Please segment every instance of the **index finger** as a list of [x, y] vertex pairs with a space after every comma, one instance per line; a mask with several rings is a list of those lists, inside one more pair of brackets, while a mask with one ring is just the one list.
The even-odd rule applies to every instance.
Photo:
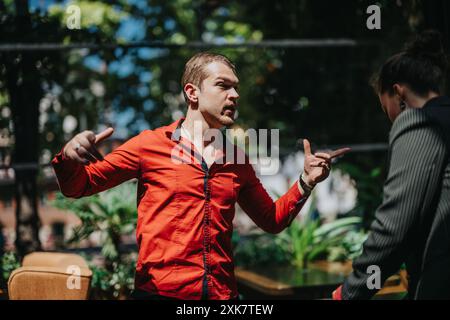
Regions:
[[304, 152], [306, 156], [311, 155], [311, 147], [309, 141], [306, 139], [304, 139], [303, 142], [304, 148]]
[[335, 158], [340, 156], [350, 151], [352, 149], [350, 148], [342, 148], [331, 152], [330, 154], [331, 158]]
[[106, 139], [111, 136], [114, 131], [115, 130], [111, 127], [109, 128], [108, 128], [102, 132], [96, 135], [95, 138], [95, 143], [97, 143], [101, 142], [101, 141]]
[[331, 160], [332, 158], [331, 154], [330, 154], [326, 152], [317, 152], [313, 155], [315, 156], [326, 160]]

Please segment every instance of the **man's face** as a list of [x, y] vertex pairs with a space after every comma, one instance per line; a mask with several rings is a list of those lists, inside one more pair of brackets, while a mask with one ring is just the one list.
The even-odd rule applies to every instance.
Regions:
[[234, 118], [237, 106], [237, 101], [239, 97], [238, 90], [238, 83], [239, 81], [232, 69], [222, 62], [212, 62], [205, 67], [208, 77], [203, 80], [198, 93], [198, 107], [204, 118], [212, 128], [220, 128], [224, 126], [229, 126], [234, 124]]

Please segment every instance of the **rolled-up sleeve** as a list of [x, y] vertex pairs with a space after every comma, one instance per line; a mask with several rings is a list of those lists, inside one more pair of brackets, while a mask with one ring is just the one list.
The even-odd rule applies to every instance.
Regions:
[[241, 207], [255, 223], [258, 226], [265, 231], [271, 233], [279, 233], [289, 226], [293, 219], [297, 216], [307, 199], [307, 196], [301, 193], [296, 181], [289, 190], [275, 202], [272, 199], [261, 183], [254, 170], [251, 164], [246, 164], [246, 171], [247, 175], [246, 182], [239, 192], [238, 203]]
[[63, 155], [62, 151], [55, 156], [51, 163], [52, 163], [61, 192], [67, 197], [78, 198], [91, 195], [108, 189], [130, 179], [138, 177], [140, 157], [140, 137], [139, 135], [132, 138], [107, 155], [102, 159], [85, 166], [73, 160], [68, 159]]

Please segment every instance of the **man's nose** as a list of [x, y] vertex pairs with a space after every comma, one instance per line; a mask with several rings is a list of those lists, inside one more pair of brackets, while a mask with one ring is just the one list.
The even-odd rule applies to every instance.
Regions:
[[230, 91], [229, 97], [231, 98], [229, 99], [236, 100], [239, 98], [239, 94], [235, 88], [232, 88]]

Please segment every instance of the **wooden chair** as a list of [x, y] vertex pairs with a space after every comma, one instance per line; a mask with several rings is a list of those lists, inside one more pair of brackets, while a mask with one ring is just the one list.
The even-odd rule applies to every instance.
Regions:
[[42, 252], [36, 252], [25, 256], [21, 267], [13, 271], [10, 276], [8, 282], [8, 295], [10, 300], [84, 300], [88, 298], [92, 272], [89, 268], [85, 260], [80, 256], [75, 254]]

